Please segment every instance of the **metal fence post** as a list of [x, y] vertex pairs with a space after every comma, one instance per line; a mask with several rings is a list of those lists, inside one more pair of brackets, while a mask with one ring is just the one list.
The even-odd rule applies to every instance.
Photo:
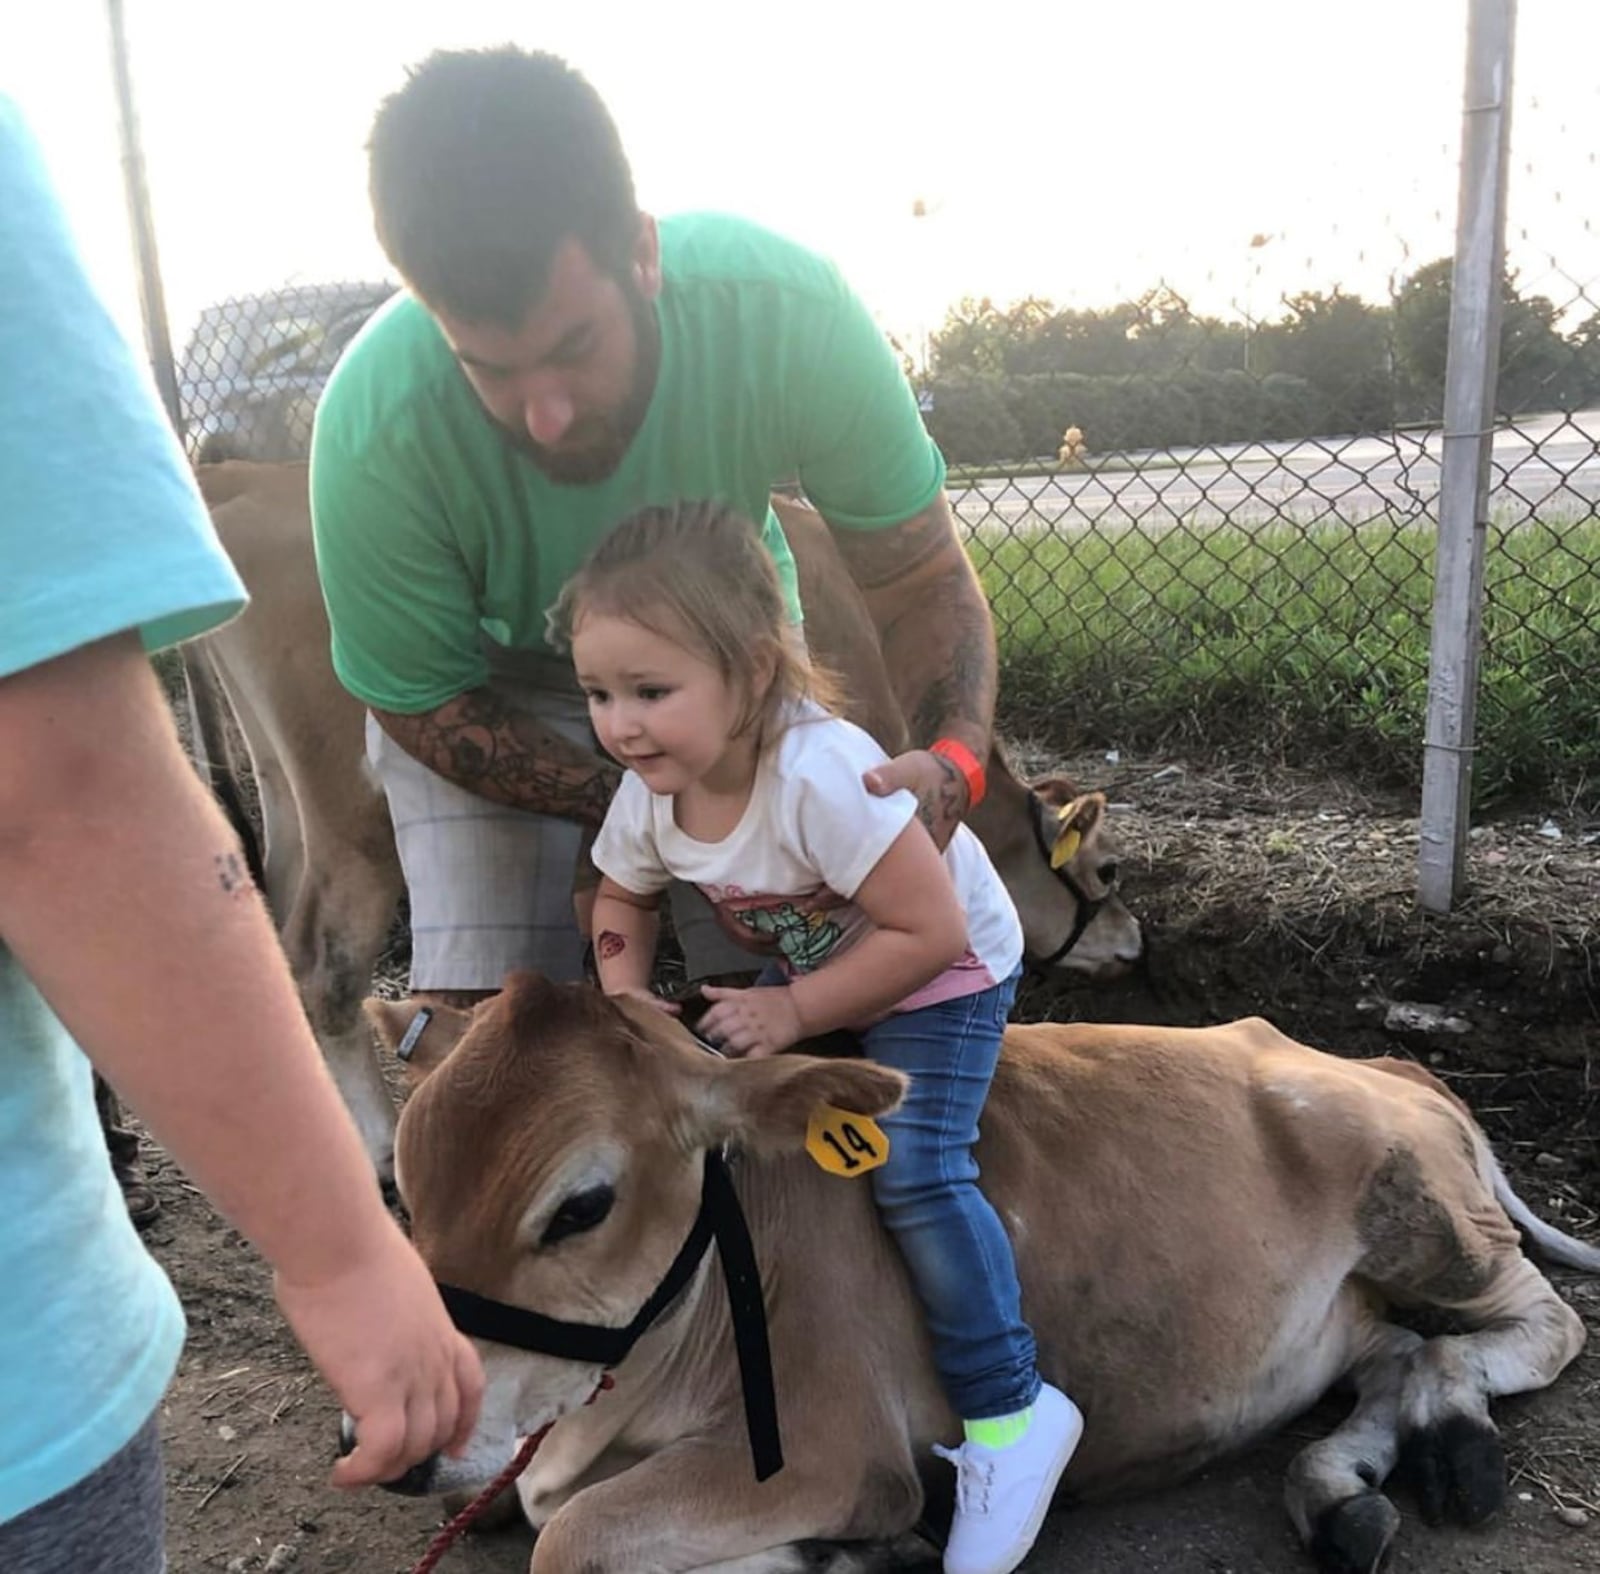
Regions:
[[141, 307], [147, 350], [160, 396], [181, 442], [185, 432], [160, 272], [156, 240], [135, 107], [128, 56], [123, 0], [107, 0], [125, 191], [137, 262]]
[[1470, 0], [1456, 248], [1454, 259], [1445, 390], [1437, 548], [1421, 810], [1418, 897], [1423, 908], [1442, 912], [1450, 909], [1463, 875], [1472, 781], [1493, 415], [1499, 356], [1516, 0]]

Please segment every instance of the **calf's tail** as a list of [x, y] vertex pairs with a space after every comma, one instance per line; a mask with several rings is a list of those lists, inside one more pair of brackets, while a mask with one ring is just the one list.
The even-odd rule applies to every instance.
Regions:
[[1496, 1199], [1511, 1219], [1523, 1232], [1547, 1261], [1588, 1273], [1600, 1275], [1600, 1249], [1563, 1232], [1539, 1218], [1516, 1193], [1485, 1140], [1480, 1137], [1480, 1155], [1487, 1168]]

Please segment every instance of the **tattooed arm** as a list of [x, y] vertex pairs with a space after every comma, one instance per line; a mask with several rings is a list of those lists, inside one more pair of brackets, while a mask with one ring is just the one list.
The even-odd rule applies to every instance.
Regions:
[[621, 774], [614, 764], [569, 739], [488, 688], [468, 690], [428, 712], [404, 714], [375, 709], [373, 713], [385, 732], [403, 749], [438, 774], [478, 796], [506, 806], [568, 819], [596, 828], [602, 821]]
[[924, 752], [941, 736], [961, 742], [983, 763], [989, 754], [997, 681], [994, 633], [988, 603], [954, 528], [947, 497], [942, 493], [928, 509], [897, 526], [877, 531], [836, 530], [833, 537], [878, 629], [888, 672], [909, 726], [914, 749], [868, 777], [874, 791], [908, 787], [918, 794], [923, 819], [942, 847], [968, 807], [966, 780], [947, 759]]

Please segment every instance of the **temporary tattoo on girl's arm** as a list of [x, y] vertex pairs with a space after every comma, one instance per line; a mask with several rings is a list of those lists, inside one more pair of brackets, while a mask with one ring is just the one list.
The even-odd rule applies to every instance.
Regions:
[[597, 953], [600, 960], [612, 960], [621, 954], [626, 948], [626, 939], [622, 934], [612, 931], [606, 930], [599, 933], [596, 943]]

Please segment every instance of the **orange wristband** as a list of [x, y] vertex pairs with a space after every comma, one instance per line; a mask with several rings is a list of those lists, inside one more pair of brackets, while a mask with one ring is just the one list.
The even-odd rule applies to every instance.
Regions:
[[985, 796], [986, 780], [984, 769], [973, 753], [963, 744], [951, 738], [941, 738], [932, 744], [929, 751], [950, 761], [962, 774], [967, 784], [969, 794], [968, 811], [976, 808]]

